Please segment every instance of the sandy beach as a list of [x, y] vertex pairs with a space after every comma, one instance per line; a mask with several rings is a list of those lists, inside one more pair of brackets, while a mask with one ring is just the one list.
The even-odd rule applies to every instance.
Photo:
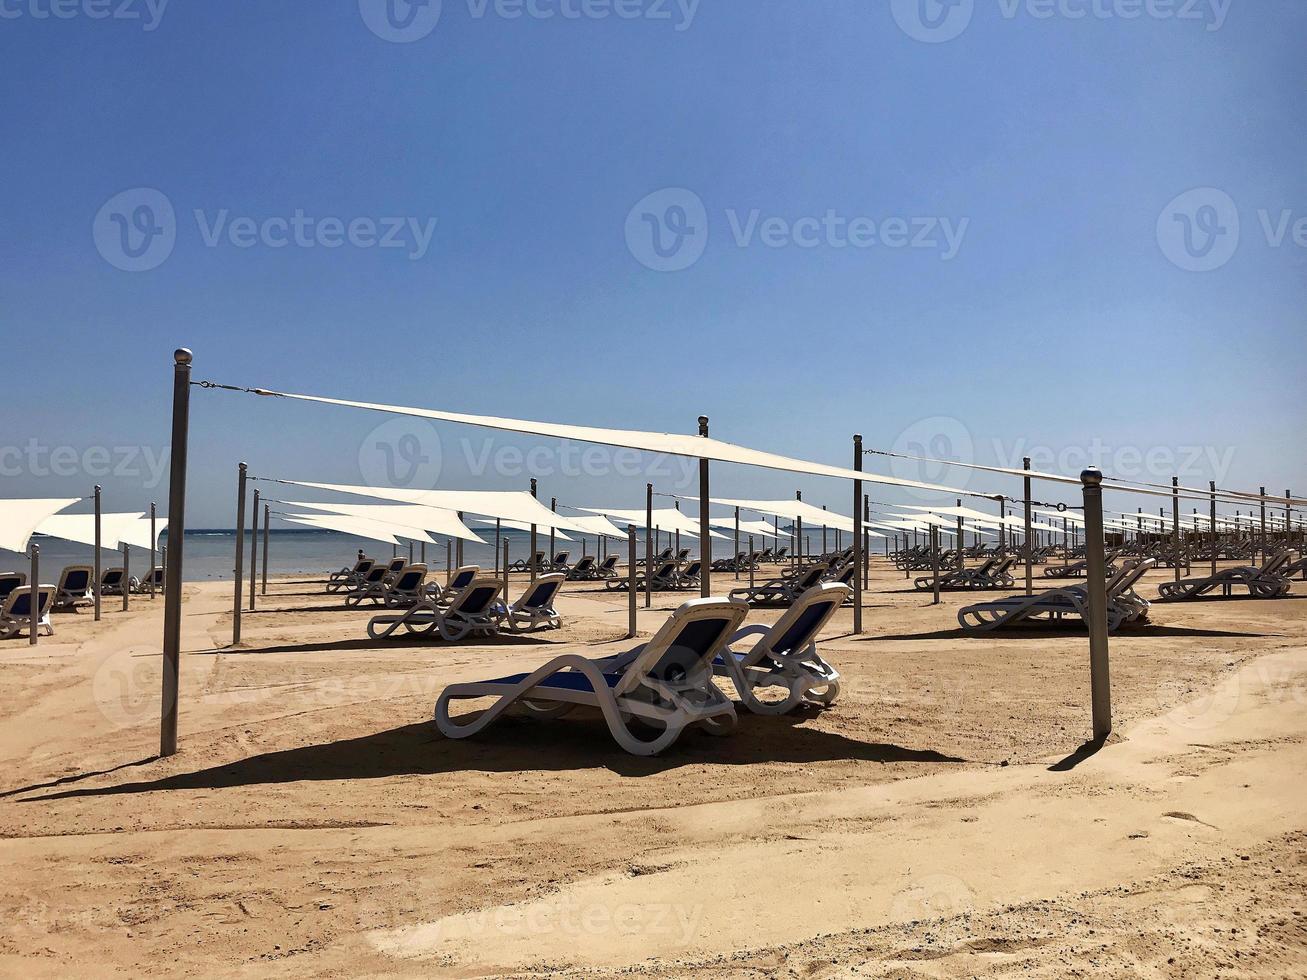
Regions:
[[[563, 630], [461, 644], [367, 641], [368, 610], [347, 609], [315, 581], [281, 578], [245, 619], [242, 645], [230, 649], [230, 583], [186, 586], [180, 754], [157, 760], [162, 600], [136, 599], [126, 614], [111, 600], [98, 626], [87, 612], [55, 617], [56, 637], [0, 646], [0, 855], [0, 971], [7, 975], [380, 976], [615, 975], [747, 977], [1157, 976], [1290, 977], [1307, 975], [1307, 783], [1307, 584], [1282, 601], [1222, 600], [1153, 606], [1152, 624], [1112, 638], [1115, 735], [1097, 751], [1081, 749], [1089, 734], [1087, 636], [1075, 628], [970, 639], [956, 628], [956, 609], [974, 598], [952, 593], [937, 607], [882, 559], [874, 559], [864, 637], [850, 636], [851, 612], [841, 611], [823, 635], [822, 652], [846, 678], [839, 704], [777, 719], [746, 715], [726, 739], [691, 731], [658, 758], [633, 758], [614, 745], [597, 715], [581, 712], [553, 722], [511, 717], [469, 741], [445, 740], [431, 722], [432, 705], [444, 685], [532, 669], [568, 647], [596, 656], [627, 648], [625, 596], [571, 583], [560, 600]], [[657, 594], [638, 622], [647, 636], [686, 595]], [[1139, 592], [1149, 598], [1172, 573], [1154, 569]], [[774, 622], [778, 611], [754, 611], [748, 622]]]

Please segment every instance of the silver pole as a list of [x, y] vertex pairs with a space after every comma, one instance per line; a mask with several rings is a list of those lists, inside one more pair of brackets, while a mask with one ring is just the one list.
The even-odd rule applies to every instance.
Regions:
[[[502, 522], [500, 518], [496, 518], [495, 529], [495, 560], [496, 564], [495, 571], [495, 575], [498, 576], [500, 572], [501, 538], [502, 530]], [[503, 565], [505, 581], [508, 575], [507, 564]]]
[[40, 611], [40, 545], [32, 541], [30, 548], [29, 612], [29, 646], [37, 645], [39, 637]]
[[[530, 584], [534, 586], [537, 576], [537, 550], [538, 546], [537, 531], [537, 525], [533, 523], [530, 526], [530, 545], [529, 558]], [[538, 499], [538, 486], [536, 477], [530, 479], [530, 490], [532, 497]]]
[[1261, 561], [1264, 565], [1267, 555], [1267, 538], [1266, 515], [1266, 487], [1260, 487], [1260, 532], [1261, 554]]
[[242, 599], [244, 566], [244, 535], [245, 509], [248, 469], [246, 462], [240, 462], [238, 469], [238, 490], [234, 580], [234, 613], [232, 646], [239, 644], [241, 636]]
[[[636, 568], [636, 529], [632, 523], [628, 528], [628, 573], [629, 577], [628, 586], [628, 638], [635, 638], [637, 631], [637, 605], [635, 584]], [[648, 567], [645, 574], [648, 575]]]
[[165, 554], [165, 612], [164, 616], [160, 754], [164, 758], [176, 754], [178, 726], [182, 579], [184, 562], [185, 506], [187, 470], [190, 382], [192, 353], [184, 348], [175, 351], [173, 402], [170, 453], [170, 481], [168, 515], [169, 544]]
[[1091, 694], [1094, 738], [1104, 740], [1112, 729], [1109, 648], [1101, 482], [1102, 474], [1097, 468], [1089, 467], [1081, 473], [1085, 520], [1085, 533], [1090, 646]]
[[[549, 547], [548, 564], [551, 572], [553, 569], [553, 563], [556, 553], [556, 535], [555, 528], [551, 525], [549, 532]], [[557, 504], [556, 497], [551, 497], [551, 512], [556, 513]]]
[[[855, 635], [861, 635], [863, 631], [862, 602], [866, 554], [862, 507], [863, 499], [863, 481], [857, 478], [853, 485], [853, 514], [854, 518], [853, 537], [854, 551], [853, 558], [855, 571], [852, 580], [854, 589], [853, 602], [853, 631]], [[861, 434], [855, 434], [853, 438], [854, 469], [860, 473], [863, 468], [863, 438]]]
[[[960, 571], [965, 568], [965, 543], [963, 519], [959, 513], [956, 520], [957, 540], [957, 567]], [[959, 509], [962, 507], [962, 498], [956, 498], [956, 504]]]
[[[1034, 542], [1032, 534], [1033, 515], [1032, 510], [1032, 481], [1030, 476], [1023, 477], [1024, 485], [1024, 518], [1026, 561], [1025, 590], [1027, 595], [1033, 595], [1033, 558]], [[1023, 461], [1023, 468], [1028, 472], [1031, 468], [1031, 457], [1025, 457]]]
[[[645, 569], [646, 576], [645, 595], [645, 608], [651, 608], [653, 547], [652, 541], [653, 527], [652, 514], [653, 484], [649, 482], [646, 486], [646, 514]], [[631, 578], [630, 590], [634, 592], [635, 566], [633, 561], [630, 571]]]
[[94, 491], [94, 621], [100, 622], [102, 614], [102, 562], [101, 558], [102, 538], [102, 486], [96, 485]]
[[270, 507], [265, 504], [263, 514], [262, 543], [261, 588], [262, 594], [266, 597], [268, 590], [268, 568], [270, 525]]
[[1219, 547], [1217, 531], [1217, 505], [1215, 481], [1209, 481], [1210, 499], [1210, 513], [1212, 549], [1210, 568], [1212, 575], [1216, 575]]
[[125, 541], [122, 545], [122, 552], [123, 572], [121, 581], [122, 597], [122, 611], [126, 613], [129, 609], [129, 599], [131, 590], [130, 585], [130, 563], [129, 546]]
[[152, 501], [150, 509], [151, 530], [150, 551], [149, 584], [148, 593], [152, 600], [155, 594], [155, 577], [154, 573], [156, 564], [157, 533], [157, 505]]
[[249, 597], [249, 609], [253, 612], [256, 608], [256, 595], [258, 568], [259, 521], [261, 510], [261, 490], [257, 487], [254, 491], [251, 512], [251, 539], [250, 562]]
[[[803, 525], [802, 518], [797, 517], [795, 527], [795, 549], [796, 557], [795, 568], [798, 569], [803, 565], [804, 555]], [[796, 500], [802, 503], [802, 491], [796, 491]]]
[[1174, 579], [1178, 583], [1182, 578], [1180, 554], [1181, 540], [1179, 518], [1179, 493], [1178, 488], [1179, 482], [1178, 477], [1172, 477], [1173, 492], [1172, 499], [1172, 532]]
[[[749, 562], [749, 587], [754, 588], [755, 572], [755, 567], [753, 562]], [[750, 555], [752, 555], [754, 551], [754, 539], [751, 533], [748, 538]]]
[[[505, 602], [509, 601], [507, 597], [507, 592], [509, 585], [509, 574], [508, 570], [509, 562], [509, 541], [505, 537], [502, 542], [502, 558], [503, 578], [505, 589]], [[496, 577], [499, 573], [500, 557], [500, 550], [497, 545], [496, 552]]]
[[937, 605], [941, 602], [940, 582], [939, 527], [933, 524], [930, 528], [930, 544], [932, 552], [933, 580], [933, 604]]
[[734, 549], [735, 559], [734, 580], [738, 581], [740, 577], [739, 557], [740, 551], [740, 530], [739, 526], [740, 514], [740, 507], [734, 508]]
[[[710, 486], [710, 464], [706, 458], [701, 458], [699, 462], [700, 494], [700, 512], [699, 516], [700, 534], [700, 575], [701, 597], [707, 598], [711, 595], [712, 542], [710, 533], [709, 514]], [[709, 418], [701, 415], [698, 419], [700, 437], [709, 438]]]
[[[464, 566], [464, 542], [461, 537], [456, 540], [454, 545], [455, 549], [455, 559], [457, 568]], [[461, 523], [464, 519], [463, 512], [459, 511], [456, 516]]]

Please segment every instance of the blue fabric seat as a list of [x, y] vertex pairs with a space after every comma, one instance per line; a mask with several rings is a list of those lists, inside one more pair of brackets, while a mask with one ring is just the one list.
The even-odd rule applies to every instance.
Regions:
[[[587, 692], [593, 692], [594, 688], [587, 676], [578, 672], [559, 672], [539, 682], [538, 687]], [[520, 683], [528, 677], [526, 672], [486, 682], [490, 684], [512, 686]], [[613, 688], [621, 681], [623, 674], [605, 674], [604, 677], [609, 687]]]

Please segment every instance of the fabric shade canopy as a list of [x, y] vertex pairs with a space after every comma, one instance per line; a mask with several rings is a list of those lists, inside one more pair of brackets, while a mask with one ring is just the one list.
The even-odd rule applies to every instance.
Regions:
[[[739, 530], [742, 535], [749, 534], [771, 538], [783, 538], [787, 535], [778, 534], [775, 528], [763, 521], [740, 518], [739, 523]], [[710, 525], [728, 531], [733, 535], [736, 524], [734, 515], [729, 515], [722, 517], [710, 517]]]
[[712, 502], [721, 506], [733, 507], [794, 520], [801, 520], [810, 526], [834, 528], [851, 533], [854, 526], [852, 518], [836, 512], [829, 511], [797, 499], [767, 500], [744, 500], [717, 498], [712, 498]]
[[[519, 521], [505, 520], [500, 519], [498, 523], [503, 528], [529, 532], [531, 525]], [[554, 529], [555, 540], [570, 542], [574, 540], [562, 531]], [[494, 526], [497, 521], [480, 518], [473, 523], [484, 526]], [[548, 537], [549, 527], [542, 530], [544, 535]], [[541, 529], [537, 527], [539, 533]]]
[[[128, 525], [118, 531], [119, 545], [125, 544], [146, 550], [150, 550], [152, 546], [157, 547], [157, 536], [152, 544], [151, 537], [151, 519], [147, 516], [142, 516], [132, 525]], [[161, 535], [166, 528], [168, 523], [166, 518], [156, 517], [154, 523], [156, 535]]]
[[410, 504], [507, 520], [514, 520], [547, 528], [551, 526], [563, 530], [581, 530], [568, 518], [551, 512], [525, 491], [483, 491], [406, 489], [279, 480], [274, 482], [346, 494]]
[[[674, 508], [654, 508], [651, 515], [653, 528], [663, 531], [679, 532], [683, 535], [695, 538], [699, 536], [700, 527], [697, 519]], [[646, 511], [642, 509], [638, 510], [607, 508], [576, 508], [591, 513], [600, 514], [623, 523], [642, 528], [646, 526]], [[724, 536], [710, 530], [710, 535], [714, 538], [725, 540]]]
[[[119, 550], [123, 543], [148, 549], [150, 545], [149, 519], [139, 513], [113, 513], [101, 515], [101, 550]], [[95, 547], [95, 518], [93, 514], [78, 514], [72, 515], [56, 514], [43, 521], [36, 530], [43, 535]], [[159, 531], [166, 525], [166, 521], [158, 521]]]
[[365, 519], [328, 514], [288, 515], [278, 513], [279, 518], [288, 522], [324, 530], [330, 530], [360, 538], [395, 545], [400, 542], [389, 526]]
[[338, 503], [284, 502], [284, 506], [302, 510], [324, 511], [341, 516], [362, 518], [393, 526], [400, 537], [415, 537], [403, 532], [404, 528], [419, 530], [444, 537], [455, 538], [485, 544], [483, 540], [457, 518], [457, 514], [451, 511], [416, 505], [363, 504]]
[[578, 530], [593, 536], [626, 537], [626, 531], [618, 527], [602, 515], [593, 515], [573, 516], [568, 519], [578, 526]]
[[[250, 388], [250, 393], [263, 396], [284, 398], [471, 425], [487, 428], [646, 451], [653, 453], [710, 460], [848, 480], [854, 480], [966, 496], [994, 496], [986, 494], [800, 460], [700, 436], [553, 423], [452, 412]], [[1079, 479], [1049, 477], [1079, 485]]]
[[82, 498], [40, 498], [36, 499], [0, 499], [0, 549], [21, 553], [27, 551], [31, 536], [43, 522], [60, 511], [78, 502]]

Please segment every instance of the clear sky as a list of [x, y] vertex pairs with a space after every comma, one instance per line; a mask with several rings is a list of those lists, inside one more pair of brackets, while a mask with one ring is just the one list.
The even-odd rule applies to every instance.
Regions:
[[[193, 347], [198, 379], [525, 418], [691, 432], [705, 413], [716, 437], [825, 462], [847, 463], [855, 430], [871, 445], [1011, 464], [1034, 448], [1037, 465], [1077, 472], [1089, 453], [1118, 476], [1306, 491], [1304, 378], [1307, 374], [1306, 5], [1296, 0], [836, 0], [821, 3], [726, 0], [329, 0], [1, 0], [0, 312], [6, 410], [0, 414], [0, 496], [77, 496], [102, 481], [116, 511], [167, 498], [150, 473], [167, 444], [173, 347]], [[263, 475], [349, 483], [424, 480], [448, 487], [520, 487], [537, 472], [543, 497], [638, 507], [647, 474], [611, 457], [569, 463], [549, 442], [403, 421], [379, 430], [383, 416], [196, 390], [193, 405], [190, 526], [230, 526], [236, 461]], [[791, 496], [849, 510], [841, 484], [719, 466], [714, 488], [727, 496]], [[660, 489], [694, 492], [676, 464], [653, 474]], [[900, 475], [961, 481], [968, 476], [899, 466]], [[974, 475], [970, 486], [1016, 492], [1014, 481]], [[547, 449], [518, 464], [514, 450]]]

